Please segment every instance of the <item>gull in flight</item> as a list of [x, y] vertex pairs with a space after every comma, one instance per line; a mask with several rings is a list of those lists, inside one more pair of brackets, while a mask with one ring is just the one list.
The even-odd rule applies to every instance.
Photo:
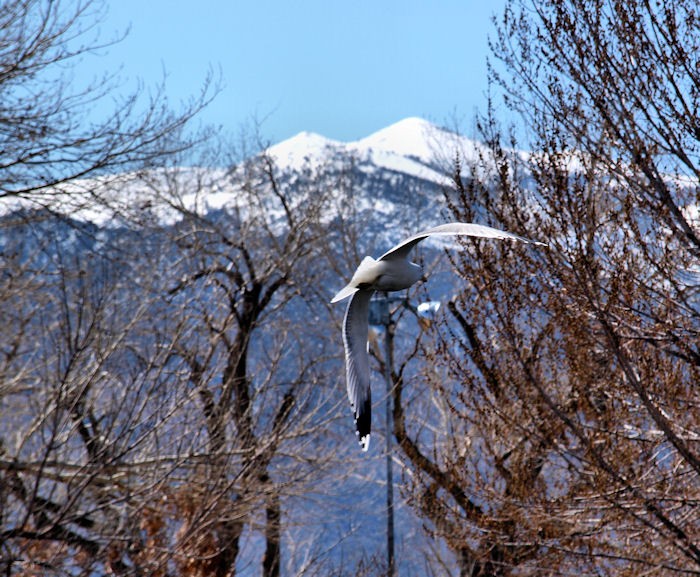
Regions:
[[421, 266], [408, 260], [409, 253], [416, 244], [430, 236], [439, 235], [462, 235], [487, 238], [516, 240], [533, 244], [544, 245], [544, 243], [533, 241], [511, 233], [483, 225], [456, 222], [436, 226], [411, 236], [392, 248], [377, 259], [367, 256], [361, 262], [349, 283], [334, 296], [330, 303], [335, 303], [352, 296], [347, 307], [343, 324], [343, 336], [346, 364], [347, 391], [354, 415], [359, 443], [364, 451], [368, 450], [371, 426], [371, 395], [367, 344], [369, 324], [369, 303], [374, 291], [398, 291], [408, 288], [423, 278], [423, 272]]

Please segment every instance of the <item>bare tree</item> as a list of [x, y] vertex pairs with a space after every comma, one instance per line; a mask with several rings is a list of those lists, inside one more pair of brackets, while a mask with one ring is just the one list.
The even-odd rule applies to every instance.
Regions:
[[[140, 528], [133, 498], [179, 467], [178, 452], [159, 451], [186, 399], [164, 393], [162, 383], [173, 379], [158, 343], [149, 342], [152, 355], [145, 354], [141, 326], [151, 313], [154, 299], [134, 295], [154, 290], [129, 264], [133, 247], [109, 245], [107, 232], [44, 212], [22, 208], [15, 200], [30, 200], [33, 206], [52, 206], [55, 199], [74, 209], [95, 201], [96, 188], [75, 179], [100, 176], [104, 182], [112, 171], [154, 166], [176, 152], [187, 150], [195, 140], [184, 138], [184, 129], [211, 96], [210, 84], [205, 81], [201, 93], [176, 114], [166, 108], [162, 88], [147, 100], [139, 90], [115, 103], [113, 113], [102, 120], [90, 114], [94, 106], [110, 100], [118, 87], [114, 77], [105, 76], [86, 86], [74, 86], [70, 72], [81, 59], [110, 45], [100, 41], [98, 27], [103, 4], [96, 2], [13, 1], [4, 2], [0, 16], [0, 195], [3, 205], [0, 293], [3, 301], [2, 374], [0, 397], [3, 419], [0, 448], [2, 478], [0, 548], [3, 569], [7, 574], [90, 570], [122, 572], [156, 569], [142, 552], [153, 535], [154, 522]], [[129, 565], [118, 554], [117, 542], [131, 544]], [[133, 242], [136, 237], [125, 233], [122, 240]], [[139, 474], [153, 468], [158, 474]]]
[[158, 88], [149, 99], [139, 90], [114, 102], [113, 112], [102, 119], [91, 113], [96, 106], [113, 100], [118, 85], [115, 77], [108, 74], [85, 86], [75, 85], [71, 72], [84, 59], [109, 46], [110, 41], [100, 40], [98, 26], [103, 15], [104, 3], [91, 0], [11, 0], [4, 2], [0, 18], [0, 198], [30, 197], [37, 202], [47, 201], [47, 197], [79, 191], [75, 186], [62, 186], [76, 179], [146, 166], [151, 166], [175, 152], [184, 150], [193, 143], [183, 136], [183, 129], [213, 95], [211, 79], [204, 79], [201, 92], [178, 112], [168, 110], [163, 87]]
[[471, 243], [453, 262], [465, 285], [450, 305], [440, 340], [426, 351], [438, 362], [424, 372], [433, 394], [432, 411], [413, 416], [417, 402], [405, 403], [410, 384], [396, 375], [394, 430], [411, 473], [413, 503], [430, 522], [429, 529], [451, 546], [463, 575], [563, 574], [696, 574], [700, 569], [698, 534], [698, 378], [697, 227], [696, 108], [698, 20], [695, 3], [564, 2], [510, 2], [493, 48], [507, 70], [497, 77], [514, 109], [523, 113], [533, 137], [529, 156], [515, 152], [515, 140], [505, 135], [492, 115], [480, 121], [481, 134], [492, 149], [467, 179], [458, 165], [449, 199], [451, 215], [458, 220], [487, 219], [492, 223], [551, 243], [546, 251]]
[[[318, 225], [325, 198], [324, 192], [282, 182], [272, 159], [265, 155], [236, 167], [230, 177], [234, 202], [221, 212], [204, 218], [190, 210], [177, 228], [177, 244], [181, 251], [182, 277], [169, 291], [176, 300], [182, 293], [193, 332], [186, 341], [175, 342], [172, 352], [188, 366], [190, 383], [200, 398], [212, 468], [207, 473], [207, 483], [224, 484], [237, 511], [245, 511], [229, 520], [219, 518], [214, 529], [219, 544], [217, 574], [229, 574], [235, 569], [242, 532], [257, 508], [264, 508], [263, 532], [266, 544], [263, 566], [264, 575], [280, 574], [281, 498], [285, 486], [292, 485], [296, 476], [309, 474], [300, 462], [285, 465], [276, 459], [292, 438], [299, 444], [314, 443], [313, 439], [302, 440], [312, 432], [318, 409], [324, 402], [319, 373], [328, 358], [320, 339], [302, 326], [323, 312], [305, 301], [307, 286], [313, 286], [322, 269], [314, 268], [314, 257], [319, 255], [323, 231]], [[315, 458], [306, 457], [310, 463], [322, 462], [322, 454]], [[235, 483], [229, 486], [231, 470], [236, 472]], [[188, 288], [198, 288], [194, 301]], [[296, 448], [288, 457], [300, 454]]]
[[[131, 221], [128, 228], [102, 228], [33, 213], [15, 213], [5, 220], [7, 268], [4, 314], [16, 329], [2, 340], [5, 354], [2, 412], [9, 415], [2, 428], [3, 453], [0, 469], [3, 476], [2, 559], [8, 573], [90, 571], [132, 574], [231, 575], [255, 562], [270, 576], [282, 574], [285, 515], [303, 519], [286, 505], [301, 502], [323, 475], [339, 476], [328, 467], [345, 453], [336, 449], [332, 423], [344, 398], [336, 377], [337, 351], [327, 336], [331, 322], [324, 285], [326, 238], [322, 217], [329, 190], [311, 174], [281, 174], [271, 157], [262, 155], [227, 169], [173, 169], [141, 172], [120, 177], [121, 198], [141, 201], [109, 206]], [[327, 552], [304, 566], [321, 573]], [[335, 545], [306, 542], [307, 547], [326, 552]], [[263, 542], [264, 547], [245, 547], [250, 541]]]
[[14, 255], [16, 267], [4, 269], [3, 295], [12, 295], [11, 287], [20, 283], [24, 290], [2, 308], [9, 321], [8, 339], [3, 339], [2, 442], [3, 513], [1, 535], [3, 567], [7, 574], [57, 573], [110, 567], [113, 572], [124, 573], [129, 568], [115, 553], [115, 545], [130, 538], [133, 548], [131, 569], [150, 566], [139, 556], [145, 541], [138, 529], [138, 515], [132, 515], [133, 499], [160, 476], [139, 473], [162, 467], [172, 470], [179, 464], [170, 454], [152, 452], [177, 414], [167, 393], [159, 385], [166, 375], [156, 362], [143, 353], [136, 330], [149, 308], [143, 299], [134, 298], [128, 266], [117, 267], [111, 255], [90, 250], [95, 240], [93, 227], [77, 228], [60, 218], [14, 215], [14, 227], [5, 217], [3, 229], [12, 241], [5, 244], [4, 256]]

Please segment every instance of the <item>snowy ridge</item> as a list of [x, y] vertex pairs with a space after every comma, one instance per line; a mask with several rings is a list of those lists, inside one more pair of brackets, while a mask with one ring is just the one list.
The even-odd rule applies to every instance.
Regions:
[[[347, 166], [351, 158], [354, 170], [366, 178], [365, 189], [356, 191], [358, 206], [368, 208], [387, 217], [397, 210], [398, 189], [393, 199], [386, 196], [387, 187], [402, 187], [408, 178], [420, 188], [446, 185], [456, 153], [468, 158], [477, 155], [479, 144], [419, 118], [407, 118], [354, 142], [339, 142], [311, 132], [302, 132], [289, 139], [269, 147], [263, 152], [273, 159], [281, 175], [295, 175], [306, 169], [318, 174], [329, 174]], [[117, 226], [124, 223], [125, 217], [140, 211], [148, 212], [149, 217], [167, 225], [178, 221], [183, 210], [204, 214], [229, 207], [241, 208], [242, 198], [241, 189], [226, 177], [224, 170], [181, 167], [144, 173], [125, 173], [105, 178], [96, 178], [73, 182], [63, 186], [56, 194], [47, 193], [30, 198], [0, 198], [0, 216], [21, 209], [45, 208], [99, 226]], [[180, 194], [175, 196], [158, 195], [157, 190], [165, 190], [174, 183]]]
[[456, 151], [472, 159], [481, 145], [420, 118], [412, 117], [400, 121], [359, 140], [346, 143], [329, 139], [314, 133], [302, 132], [292, 138], [270, 147], [266, 152], [275, 159], [281, 169], [298, 170], [304, 166], [317, 167], [329, 160], [332, 156], [358, 159], [361, 171], [386, 170], [401, 173], [438, 184], [444, 183], [445, 175], [449, 173], [449, 163], [454, 160]]

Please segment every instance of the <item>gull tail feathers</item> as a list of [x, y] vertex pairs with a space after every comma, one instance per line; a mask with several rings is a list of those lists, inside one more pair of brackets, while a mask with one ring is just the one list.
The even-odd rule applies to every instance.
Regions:
[[348, 284], [336, 294], [330, 302], [335, 303], [340, 301], [356, 293], [360, 289], [352, 284]]

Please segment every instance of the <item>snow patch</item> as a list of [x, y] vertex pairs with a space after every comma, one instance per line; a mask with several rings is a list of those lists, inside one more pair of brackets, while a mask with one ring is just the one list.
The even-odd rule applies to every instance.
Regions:
[[343, 143], [325, 137], [315, 133], [304, 131], [280, 143], [270, 146], [265, 152], [279, 164], [281, 168], [293, 171], [301, 170], [306, 165], [316, 167], [335, 151], [344, 148]]
[[359, 150], [377, 150], [393, 154], [417, 158], [430, 162], [434, 156], [434, 152], [429, 143], [439, 129], [428, 122], [419, 118], [407, 118], [353, 143], [353, 147]]

